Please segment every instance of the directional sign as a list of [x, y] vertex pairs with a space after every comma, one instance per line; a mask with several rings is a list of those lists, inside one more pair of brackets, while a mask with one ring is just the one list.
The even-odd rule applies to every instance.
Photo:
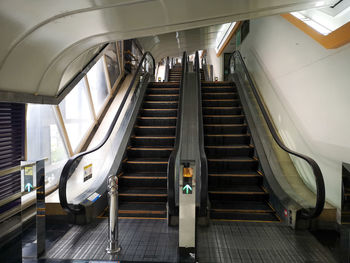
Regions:
[[25, 185], [25, 191], [30, 192], [31, 192], [31, 191], [33, 188], [32, 184], [28, 183]]
[[187, 184], [183, 187], [182, 191], [183, 189], [183, 194], [192, 194], [192, 187], [188, 184]]

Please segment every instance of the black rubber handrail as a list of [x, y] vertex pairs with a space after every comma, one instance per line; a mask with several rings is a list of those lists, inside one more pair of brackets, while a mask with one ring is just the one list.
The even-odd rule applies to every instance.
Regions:
[[175, 137], [175, 143], [174, 148], [169, 158], [168, 163], [167, 169], [168, 177], [168, 186], [167, 184], [168, 192], [168, 206], [170, 215], [176, 215], [176, 211], [175, 190], [175, 162], [177, 154], [179, 150], [180, 139], [181, 125], [182, 103], [182, 92], [184, 84], [184, 76], [187, 71], [188, 64], [187, 63], [187, 55], [184, 51], [182, 59], [182, 69], [180, 86], [179, 93], [179, 100], [177, 114], [177, 119]]
[[195, 64], [194, 64], [197, 81], [197, 86], [199, 90], [198, 92], [199, 96], [198, 109], [198, 118], [199, 124], [198, 122], [199, 132], [199, 142], [201, 173], [201, 185], [200, 206], [200, 216], [205, 216], [207, 213], [208, 188], [208, 169], [207, 158], [205, 153], [204, 144], [204, 130], [203, 125], [202, 104], [201, 81], [201, 77], [199, 61], [199, 56], [198, 51], [196, 51], [195, 60]]
[[[236, 65], [234, 58], [239, 59], [243, 67], [244, 72], [247, 77], [249, 83], [262, 113], [270, 131], [276, 143], [285, 151], [306, 161], [311, 167], [313, 171], [316, 183], [317, 191], [317, 195], [316, 204], [313, 209], [309, 209], [303, 208], [300, 212], [300, 217], [304, 219], [312, 219], [318, 217], [322, 212], [324, 207], [325, 201], [325, 189], [323, 176], [319, 166], [313, 159], [303, 154], [298, 153], [288, 148], [280, 138], [267, 111], [253, 82], [243, 59], [240, 52], [236, 49], [232, 54], [230, 58], [230, 65]], [[233, 64], [231, 63], [233, 58]]]
[[124, 96], [122, 101], [106, 134], [102, 141], [96, 146], [92, 149], [77, 154], [71, 157], [66, 163], [61, 173], [59, 184], [59, 197], [62, 208], [69, 213], [75, 214], [79, 214], [84, 213], [85, 209], [83, 205], [80, 204], [76, 205], [72, 204], [68, 204], [66, 193], [67, 182], [71, 174], [71, 169], [74, 164], [77, 160], [90, 153], [94, 152], [102, 147], [106, 142], [110, 136], [119, 117], [125, 105], [127, 99], [135, 83], [137, 77], [142, 68], [143, 64], [147, 57], [150, 57], [153, 64], [152, 72], [150, 74], [154, 75], [155, 71], [155, 62], [153, 57], [150, 52], [145, 52], [139, 64], [134, 76], [128, 89]]

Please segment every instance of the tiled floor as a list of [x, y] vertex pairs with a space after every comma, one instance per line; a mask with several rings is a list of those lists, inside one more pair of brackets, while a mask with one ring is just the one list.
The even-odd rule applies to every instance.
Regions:
[[167, 262], [177, 262], [177, 243], [178, 237], [177, 228], [173, 227], [168, 227], [166, 220], [136, 220], [121, 219], [119, 222], [119, 237], [122, 250], [117, 256], [111, 256], [105, 252], [107, 245], [107, 220], [97, 223], [91, 224], [87, 226], [74, 226], [46, 253], [46, 258], [55, 259], [111, 260], [130, 261]]
[[199, 262], [242, 262], [246, 263], [253, 262], [267, 262], [271, 263], [276, 262], [326, 262], [328, 263], [335, 262], [329, 250], [321, 245], [308, 231], [295, 231], [290, 228], [278, 223], [248, 223], [234, 222], [230, 223], [226, 222], [214, 221], [209, 228], [205, 227], [199, 227], [198, 234], [198, 252]]
[[[122, 250], [118, 256], [110, 256], [105, 251], [107, 244], [107, 220], [102, 220], [86, 226], [48, 226], [47, 235], [47, 244], [48, 250], [45, 256], [40, 260], [24, 259], [24, 263], [56, 263], [60, 262], [71, 263], [119, 261], [124, 262], [177, 262], [178, 227], [168, 227], [166, 220], [137, 220], [123, 219], [119, 221], [120, 241]], [[199, 262], [242, 262], [246, 263], [253, 262], [335, 262], [329, 250], [318, 242], [315, 237], [307, 231], [295, 231], [279, 223], [247, 223], [212, 221], [209, 227], [197, 227], [197, 256]], [[32, 238], [24, 237], [28, 242], [32, 242]], [[13, 251], [8, 251], [8, 255], [13, 255]], [[7, 260], [3, 262], [19, 262], [14, 260], [10, 261]]]

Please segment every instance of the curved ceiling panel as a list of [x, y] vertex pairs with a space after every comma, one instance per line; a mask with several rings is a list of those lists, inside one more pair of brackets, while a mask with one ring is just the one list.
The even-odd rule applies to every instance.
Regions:
[[[18, 0], [5, 0], [0, 2], [0, 30], [2, 34], [2, 39], [0, 43], [0, 91], [6, 91], [51, 96], [56, 96], [59, 88], [60, 81], [67, 67], [83, 53], [99, 44], [117, 40], [149, 36], [184, 30], [261, 16], [310, 8], [320, 4], [320, 1], [294, 0], [234, 0], [215, 0], [176, 0], [100, 0], [90, 1], [82, 0], [68, 1], [38, 0], [34, 1]], [[159, 56], [164, 56], [166, 51], [171, 49], [164, 44], [164, 51], [159, 51]], [[192, 48], [193, 44], [188, 42], [181, 47], [186, 48], [197, 49], [200, 47]], [[334, 4], [334, 0], [322, 1], [322, 5]], [[207, 38], [200, 31], [199, 38]], [[206, 41], [201, 41], [201, 45]]]

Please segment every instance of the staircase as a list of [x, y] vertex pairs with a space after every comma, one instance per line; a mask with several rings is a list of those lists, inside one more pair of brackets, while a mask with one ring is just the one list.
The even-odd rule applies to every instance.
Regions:
[[168, 160], [174, 146], [179, 93], [179, 83], [150, 83], [147, 89], [145, 97], [134, 128], [133, 134], [130, 139], [130, 144], [127, 150], [126, 157], [123, 161], [123, 166], [122, 171], [119, 176], [119, 216], [131, 218], [167, 218], [167, 212], [166, 206], [167, 200], [167, 170]]
[[204, 82], [202, 85], [202, 96], [203, 118], [205, 141], [205, 150], [208, 161], [208, 193], [211, 206], [209, 212], [212, 219], [224, 220], [251, 221], [279, 221], [274, 210], [268, 201], [269, 194], [263, 186], [264, 177], [262, 173], [259, 169], [259, 161], [254, 153], [254, 146], [251, 142], [251, 137], [234, 83], [222, 82]]
[[181, 64], [175, 64], [173, 68], [169, 70], [169, 74], [168, 79], [169, 82], [180, 82], [181, 78], [182, 70]]

